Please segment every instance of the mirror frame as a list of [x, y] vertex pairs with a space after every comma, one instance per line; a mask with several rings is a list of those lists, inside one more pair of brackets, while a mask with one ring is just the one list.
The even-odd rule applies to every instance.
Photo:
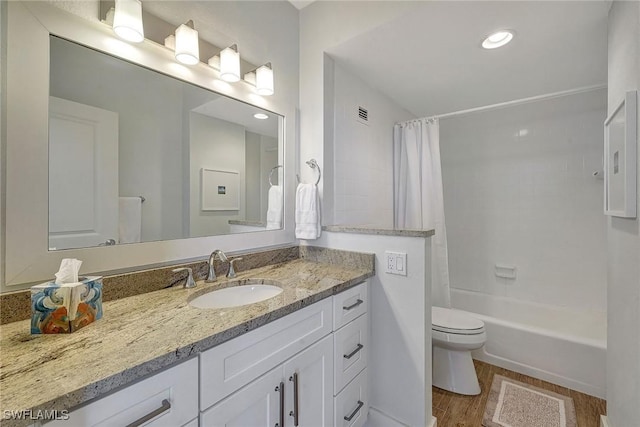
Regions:
[[7, 12], [6, 51], [5, 132], [6, 136], [5, 175], [4, 262], [0, 292], [19, 290], [52, 277], [63, 258], [77, 258], [83, 261], [82, 274], [128, 271], [206, 257], [213, 249], [220, 248], [226, 251], [235, 252], [264, 247], [290, 244], [295, 241], [293, 229], [293, 208], [294, 180], [284, 178], [284, 229], [276, 230], [79, 249], [48, 251], [48, 119], [50, 34], [58, 36], [164, 74], [284, 116], [284, 131], [283, 152], [285, 174], [295, 172], [295, 140], [296, 106], [288, 103], [286, 95], [277, 93], [267, 99], [254, 94], [251, 86], [243, 81], [233, 85], [217, 83], [218, 72], [203, 63], [190, 67], [177, 63], [172, 51], [147, 39], [138, 44], [130, 44], [117, 38], [108, 25], [89, 21], [45, 2], [5, 2]]

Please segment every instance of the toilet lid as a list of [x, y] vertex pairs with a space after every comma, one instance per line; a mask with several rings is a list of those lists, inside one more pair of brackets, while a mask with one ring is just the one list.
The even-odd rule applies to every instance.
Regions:
[[438, 307], [432, 307], [432, 329], [446, 333], [463, 334], [479, 334], [484, 332], [484, 322], [463, 311]]

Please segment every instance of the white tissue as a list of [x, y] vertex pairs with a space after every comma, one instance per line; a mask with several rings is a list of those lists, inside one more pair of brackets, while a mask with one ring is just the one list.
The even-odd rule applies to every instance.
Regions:
[[77, 259], [62, 259], [59, 270], [55, 275], [56, 278], [55, 283], [59, 285], [78, 282], [79, 272], [82, 263], [83, 262]]

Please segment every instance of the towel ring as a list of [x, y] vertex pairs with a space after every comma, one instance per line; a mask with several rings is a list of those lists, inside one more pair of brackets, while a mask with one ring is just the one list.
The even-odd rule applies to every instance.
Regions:
[[[316, 160], [312, 158], [308, 161], [304, 162], [312, 169], [317, 169], [318, 173], [318, 177], [314, 185], [318, 185], [321, 179], [321, 170]], [[300, 177], [297, 173], [296, 176], [298, 183], [301, 183]]]
[[282, 168], [284, 166], [280, 165], [278, 165], [271, 168], [268, 178], [268, 181], [271, 187], [272, 186], [274, 185], [272, 182], [272, 176], [273, 172], [277, 170], [278, 168]]

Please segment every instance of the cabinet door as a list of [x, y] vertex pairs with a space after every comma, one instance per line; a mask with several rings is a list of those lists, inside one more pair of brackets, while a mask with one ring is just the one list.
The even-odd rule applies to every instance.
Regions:
[[200, 427], [275, 427], [280, 418], [281, 384], [283, 380], [282, 367], [279, 366], [204, 412], [201, 412]]
[[286, 417], [285, 426], [318, 427], [333, 425], [333, 337], [330, 335], [297, 355], [284, 364], [284, 371], [287, 385], [285, 389], [285, 411]]

